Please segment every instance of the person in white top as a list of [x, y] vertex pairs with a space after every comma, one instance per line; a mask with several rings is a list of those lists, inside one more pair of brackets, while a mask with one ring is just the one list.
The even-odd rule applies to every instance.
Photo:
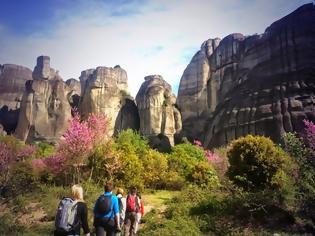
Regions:
[[[118, 188], [117, 190], [117, 194], [116, 194], [118, 199], [120, 211], [119, 210], [120, 218], [120, 225], [123, 232], [123, 227], [125, 219], [126, 209], [126, 198], [122, 195], [124, 194], [124, 190], [122, 188]], [[118, 236], [122, 235], [121, 234], [121, 232], [119, 232], [115, 235]]]

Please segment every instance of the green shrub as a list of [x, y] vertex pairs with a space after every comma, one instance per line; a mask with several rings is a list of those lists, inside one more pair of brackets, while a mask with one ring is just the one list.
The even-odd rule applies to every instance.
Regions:
[[12, 195], [17, 195], [26, 192], [31, 192], [35, 190], [38, 186], [39, 182], [36, 179], [36, 177], [30, 164], [27, 160], [23, 162], [18, 162], [13, 165], [11, 173], [11, 177], [8, 183], [12, 192]]
[[188, 179], [192, 172], [196, 164], [200, 161], [206, 161], [204, 151], [196, 146], [189, 143], [183, 143], [185, 144], [180, 144], [173, 147], [172, 151], [169, 155], [168, 161], [170, 170], [178, 172], [183, 177]]
[[151, 149], [147, 150], [145, 155], [141, 158], [143, 169], [144, 170], [142, 174], [145, 186], [150, 188], [157, 189], [162, 187], [165, 182], [167, 175], [168, 166], [167, 159], [166, 155], [163, 154]]
[[89, 177], [90, 178], [92, 178], [95, 182], [100, 183], [104, 182], [104, 180], [112, 180], [119, 171], [121, 168], [121, 161], [120, 159], [121, 153], [112, 147], [112, 143], [110, 142], [105, 143], [107, 144], [100, 145], [94, 149], [94, 150], [91, 156], [89, 156], [88, 161], [88, 165], [90, 170]]
[[246, 137], [242, 137], [232, 142], [231, 148], [228, 152], [228, 155], [230, 166], [227, 173], [229, 178], [236, 184], [248, 190], [262, 190], [267, 188], [278, 189], [282, 189], [288, 184], [292, 184], [292, 179], [290, 175], [293, 167], [290, 157], [279, 147], [276, 146], [269, 138], [258, 136], [247, 135]]
[[202, 186], [209, 187], [217, 187], [219, 183], [219, 180], [217, 174], [216, 176], [216, 172], [212, 166], [206, 162], [200, 161], [194, 167], [191, 174], [189, 176], [189, 180], [194, 183]]
[[163, 189], [163, 188], [169, 190], [180, 190], [185, 186], [186, 182], [185, 178], [182, 176], [176, 171], [167, 171], [166, 174], [165, 178], [160, 183], [160, 188]]
[[123, 144], [118, 146], [118, 151], [122, 151], [121, 159], [120, 157], [121, 166], [118, 173], [116, 174], [116, 178], [118, 185], [128, 188], [132, 186], [136, 186], [141, 189], [143, 188], [144, 184], [144, 180], [142, 176], [143, 174], [143, 165], [135, 151], [134, 147], [130, 144], [126, 143]]
[[118, 136], [115, 139], [115, 141], [116, 145], [119, 149], [124, 147], [124, 145], [129, 145], [129, 148], [132, 148], [132, 151], [136, 153], [139, 157], [143, 156], [143, 155], [149, 147], [148, 144], [148, 140], [145, 138], [139, 135], [139, 133], [132, 131], [134, 130], [128, 129], [127, 130], [120, 132]]
[[51, 156], [55, 153], [55, 147], [52, 145], [48, 143], [44, 142], [40, 142], [36, 143], [37, 148], [38, 146], [37, 156], [40, 158]]
[[6, 136], [0, 136], [0, 142], [3, 143], [7, 144], [13, 151], [17, 152], [23, 145], [23, 143], [19, 140], [14, 137], [15, 136], [8, 135]]

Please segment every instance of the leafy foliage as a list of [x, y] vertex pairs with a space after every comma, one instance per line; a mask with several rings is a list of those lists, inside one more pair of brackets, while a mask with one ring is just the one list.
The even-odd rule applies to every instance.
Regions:
[[176, 171], [182, 176], [187, 179], [191, 174], [197, 162], [201, 161], [205, 161], [205, 158], [204, 151], [192, 144], [188, 143], [183, 143], [185, 144], [180, 144], [175, 146], [172, 148], [172, 152], [170, 153], [168, 163], [169, 161], [169, 166], [170, 170]]
[[262, 136], [257, 136], [247, 135], [246, 137], [242, 137], [232, 142], [231, 148], [228, 152], [228, 157], [230, 162], [230, 166], [228, 170], [228, 176], [234, 183], [248, 190], [263, 190], [267, 188], [278, 189], [285, 187], [285, 185], [291, 182], [289, 173], [292, 171], [292, 164], [289, 157], [281, 148], [276, 146], [270, 139]]
[[112, 180], [119, 170], [121, 168], [120, 157], [121, 153], [114, 149], [112, 146], [111, 142], [107, 142], [95, 148], [93, 153], [89, 157], [89, 161], [88, 165], [91, 170], [90, 178], [92, 178], [98, 183], [102, 182], [107, 179], [108, 180]]
[[166, 155], [165, 155], [154, 150], [152, 150], [148, 149], [145, 155], [141, 159], [144, 171], [143, 174], [143, 179], [146, 187], [152, 188], [155, 189], [160, 189], [166, 185], [168, 181], [167, 178], [168, 164]]
[[315, 169], [312, 160], [312, 150], [305, 145], [303, 138], [298, 137], [298, 135], [294, 133], [285, 133], [283, 136], [284, 146], [285, 150], [294, 158], [297, 163], [297, 168], [293, 170], [293, 175], [295, 179], [297, 184], [298, 190], [296, 197], [297, 201], [299, 205], [299, 211], [301, 211], [303, 215], [314, 217], [312, 212], [314, 212], [315, 208], [315, 203], [314, 205], [315, 197]]
[[215, 171], [213, 167], [206, 162], [198, 162], [194, 167], [192, 172], [189, 177], [190, 181], [198, 185], [206, 187], [218, 186], [219, 182], [218, 176], [217, 176]]

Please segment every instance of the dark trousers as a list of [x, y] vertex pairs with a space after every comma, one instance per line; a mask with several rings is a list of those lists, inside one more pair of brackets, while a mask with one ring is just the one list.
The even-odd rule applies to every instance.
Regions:
[[107, 219], [109, 218], [94, 218], [94, 224], [96, 232], [96, 236], [104, 236], [106, 232], [106, 236], [115, 236], [116, 234], [116, 230], [115, 223], [113, 218]]
[[114, 236], [116, 235], [116, 231], [114, 227], [109, 227], [97, 226], [95, 227], [96, 231], [96, 236], [104, 236], [106, 232], [106, 236]]
[[126, 212], [125, 221], [125, 236], [134, 236], [136, 235], [136, 231], [137, 225], [136, 227], [137, 221], [137, 213], [135, 212]]

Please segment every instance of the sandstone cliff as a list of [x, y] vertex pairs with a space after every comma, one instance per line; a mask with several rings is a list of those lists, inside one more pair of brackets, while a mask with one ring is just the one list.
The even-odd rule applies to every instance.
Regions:
[[136, 99], [137, 106], [139, 111], [140, 119], [140, 133], [150, 138], [153, 144], [159, 141], [156, 137], [160, 135], [159, 139], [161, 139], [161, 136], [166, 136], [170, 145], [174, 145], [174, 134], [180, 132], [181, 128], [181, 116], [178, 110], [175, 106], [176, 98], [172, 91], [171, 87], [161, 76], [157, 75], [152, 75], [146, 77], [137, 94]]
[[98, 67], [95, 69], [83, 70], [80, 77], [81, 89], [80, 113], [83, 119], [87, 118], [88, 114], [93, 113], [105, 113], [110, 120], [110, 134], [113, 134], [127, 128], [138, 129], [139, 125], [139, 115], [133, 100], [128, 94], [127, 73], [119, 66], [115, 66], [114, 68], [104, 67]]
[[249, 133], [269, 136], [275, 141], [279, 142], [283, 132], [294, 131], [300, 132], [303, 127], [302, 120], [306, 118], [315, 121], [314, 107], [315, 103], [315, 84], [314, 80], [315, 70], [315, 6], [311, 4], [306, 4], [287, 16], [274, 23], [261, 35], [245, 36], [241, 34], [232, 34], [221, 40], [217, 39], [210, 39], [202, 44], [200, 51], [195, 55], [182, 76], [179, 89], [177, 103], [182, 113], [183, 121], [183, 134], [193, 139], [197, 138], [203, 140], [206, 146], [212, 147], [222, 145], [238, 137]]
[[18, 125], [15, 134], [16, 137], [24, 141], [43, 140], [50, 142], [56, 142], [64, 132], [68, 126], [68, 122], [71, 117], [71, 108], [68, 99], [70, 89], [57, 73], [50, 66], [50, 58], [46, 56], [41, 56], [37, 58], [37, 64], [35, 67], [33, 74], [33, 80], [27, 80], [25, 87], [25, 91], [23, 95], [19, 117]]
[[25, 67], [17, 65], [9, 64], [0, 65], [0, 124], [5, 132], [11, 134], [15, 129], [17, 125], [18, 117], [23, 93], [25, 89], [25, 82], [32, 79], [32, 71]]
[[68, 95], [68, 100], [72, 108], [77, 110], [79, 108], [79, 104], [81, 96], [81, 85], [80, 81], [77, 80], [72, 78], [67, 80], [66, 83], [68, 85], [70, 92]]

